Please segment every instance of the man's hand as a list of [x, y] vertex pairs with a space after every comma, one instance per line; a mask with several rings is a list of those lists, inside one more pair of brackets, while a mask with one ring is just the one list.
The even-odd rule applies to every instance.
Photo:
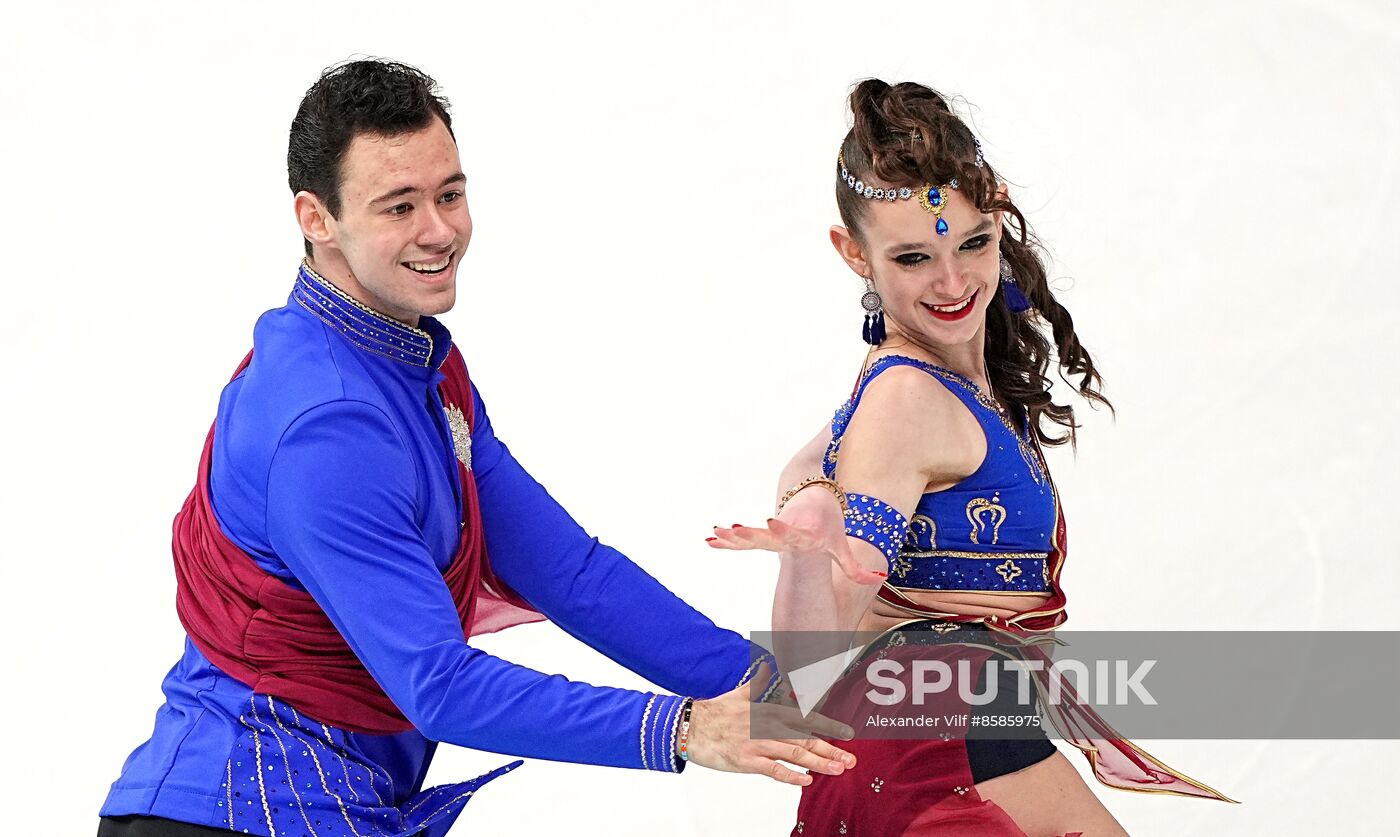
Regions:
[[[838, 775], [855, 764], [855, 756], [815, 736], [848, 739], [854, 734], [850, 727], [817, 714], [803, 716], [797, 709], [787, 706], [754, 703], [762, 685], [768, 683], [772, 673], [771, 666], [763, 664], [751, 682], [717, 698], [695, 702], [692, 709], [689, 743], [690, 761], [705, 767], [730, 772], [763, 774], [783, 783], [804, 786], [812, 781], [810, 776], [785, 767], [783, 762], [823, 774]], [[754, 714], [762, 715], [764, 729], [786, 729], [793, 735], [777, 739], [752, 739], [749, 731]]]

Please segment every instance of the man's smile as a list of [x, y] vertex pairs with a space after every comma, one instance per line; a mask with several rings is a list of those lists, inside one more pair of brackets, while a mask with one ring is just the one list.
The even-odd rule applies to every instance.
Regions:
[[455, 251], [447, 254], [436, 261], [428, 262], [400, 262], [403, 266], [417, 273], [430, 276], [441, 274], [449, 268], [455, 255]]

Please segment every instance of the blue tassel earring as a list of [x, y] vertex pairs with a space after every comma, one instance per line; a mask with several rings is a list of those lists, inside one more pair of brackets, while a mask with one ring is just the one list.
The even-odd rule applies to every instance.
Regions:
[[1032, 308], [1031, 304], [1019, 287], [1013, 274], [1010, 263], [1003, 254], [1000, 260], [1000, 282], [1003, 298], [1009, 310], [1014, 314], [1018, 314]]
[[885, 319], [880, 296], [874, 289], [870, 279], [866, 278], [867, 289], [860, 300], [865, 313], [862, 335], [864, 341], [869, 345], [878, 346], [886, 339]]

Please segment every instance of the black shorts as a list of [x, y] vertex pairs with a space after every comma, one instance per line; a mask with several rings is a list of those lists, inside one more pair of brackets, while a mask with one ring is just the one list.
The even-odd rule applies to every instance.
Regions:
[[[1027, 768], [1055, 754], [1057, 750], [1043, 729], [1037, 690], [1030, 689], [1031, 703], [1023, 706], [1017, 700], [1020, 677], [1015, 669], [1001, 665], [998, 670], [996, 698], [985, 705], [967, 707], [973, 717], [965, 740], [969, 763], [974, 782], [981, 782]], [[945, 624], [933, 619], [906, 624], [885, 634], [868, 648], [866, 653], [877, 653], [899, 633], [898, 644], [940, 644], [968, 642], [984, 645], [998, 645], [985, 627], [979, 624], [963, 624], [955, 631], [937, 630]], [[1007, 724], [1006, 719], [1023, 716], [1027, 722]], [[976, 722], [980, 718], [998, 722], [981, 724]], [[980, 682], [977, 686], [978, 693], [984, 693], [985, 689]]]
[[[1023, 732], [1018, 732], [1017, 737], [1010, 737], [997, 726], [972, 726], [965, 741], [973, 780], [978, 783], [1017, 771], [1041, 762], [1058, 751], [1040, 725], [1021, 729], [1034, 729], [1034, 733], [1028, 736]], [[983, 706], [970, 708], [970, 713], [975, 717], [1002, 717], [1018, 715], [1039, 714], [1039, 701], [1035, 701], [1028, 707], [1019, 705], [1015, 697], [1019, 679], [1015, 671], [1003, 668], [999, 672], [997, 699]]]
[[101, 817], [97, 837], [226, 837], [231, 831], [203, 826], [157, 817], [137, 815]]

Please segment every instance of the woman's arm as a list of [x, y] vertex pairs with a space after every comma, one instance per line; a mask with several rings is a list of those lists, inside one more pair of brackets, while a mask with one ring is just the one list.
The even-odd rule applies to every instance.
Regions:
[[[960, 403], [946, 389], [918, 370], [894, 368], [882, 374], [868, 386], [843, 438], [836, 476], [844, 491], [887, 502], [908, 520], [928, 484], [955, 481], [968, 471], [969, 454], [956, 429]], [[781, 544], [782, 558], [773, 611], [774, 631], [854, 631], [871, 604], [879, 585], [852, 576], [889, 570], [886, 554], [863, 538], [847, 537], [839, 504], [832, 493], [817, 485], [795, 494], [768, 530], [738, 530], [737, 538], [751, 546]], [[782, 483], [786, 488], [805, 477], [820, 474], [820, 457], [830, 433], [825, 431], [801, 450], [783, 471]]]
[[[855, 609], [864, 606], [859, 600], [838, 601], [838, 592], [846, 589], [836, 583], [845, 576], [829, 557], [788, 551], [780, 553], [780, 571], [773, 602], [772, 625], [775, 632], [775, 651], [781, 670], [788, 671], [792, 663], [781, 634], [790, 631], [831, 630], [834, 624], [846, 624]], [[822, 486], [812, 486], [795, 494], [777, 515], [784, 522], [803, 529], [837, 529], [830, 537], [844, 539], [842, 511], [833, 494]], [[822, 461], [833, 436], [829, 422], [792, 457], [779, 476], [775, 506], [782, 496], [803, 479], [822, 476]], [[868, 565], [872, 569], [884, 569], [882, 560]]]
[[798, 450], [780, 473], [775, 500], [775, 507], [783, 494], [804, 478], [823, 475], [822, 462], [832, 437], [830, 422], [824, 424], [815, 436]]

